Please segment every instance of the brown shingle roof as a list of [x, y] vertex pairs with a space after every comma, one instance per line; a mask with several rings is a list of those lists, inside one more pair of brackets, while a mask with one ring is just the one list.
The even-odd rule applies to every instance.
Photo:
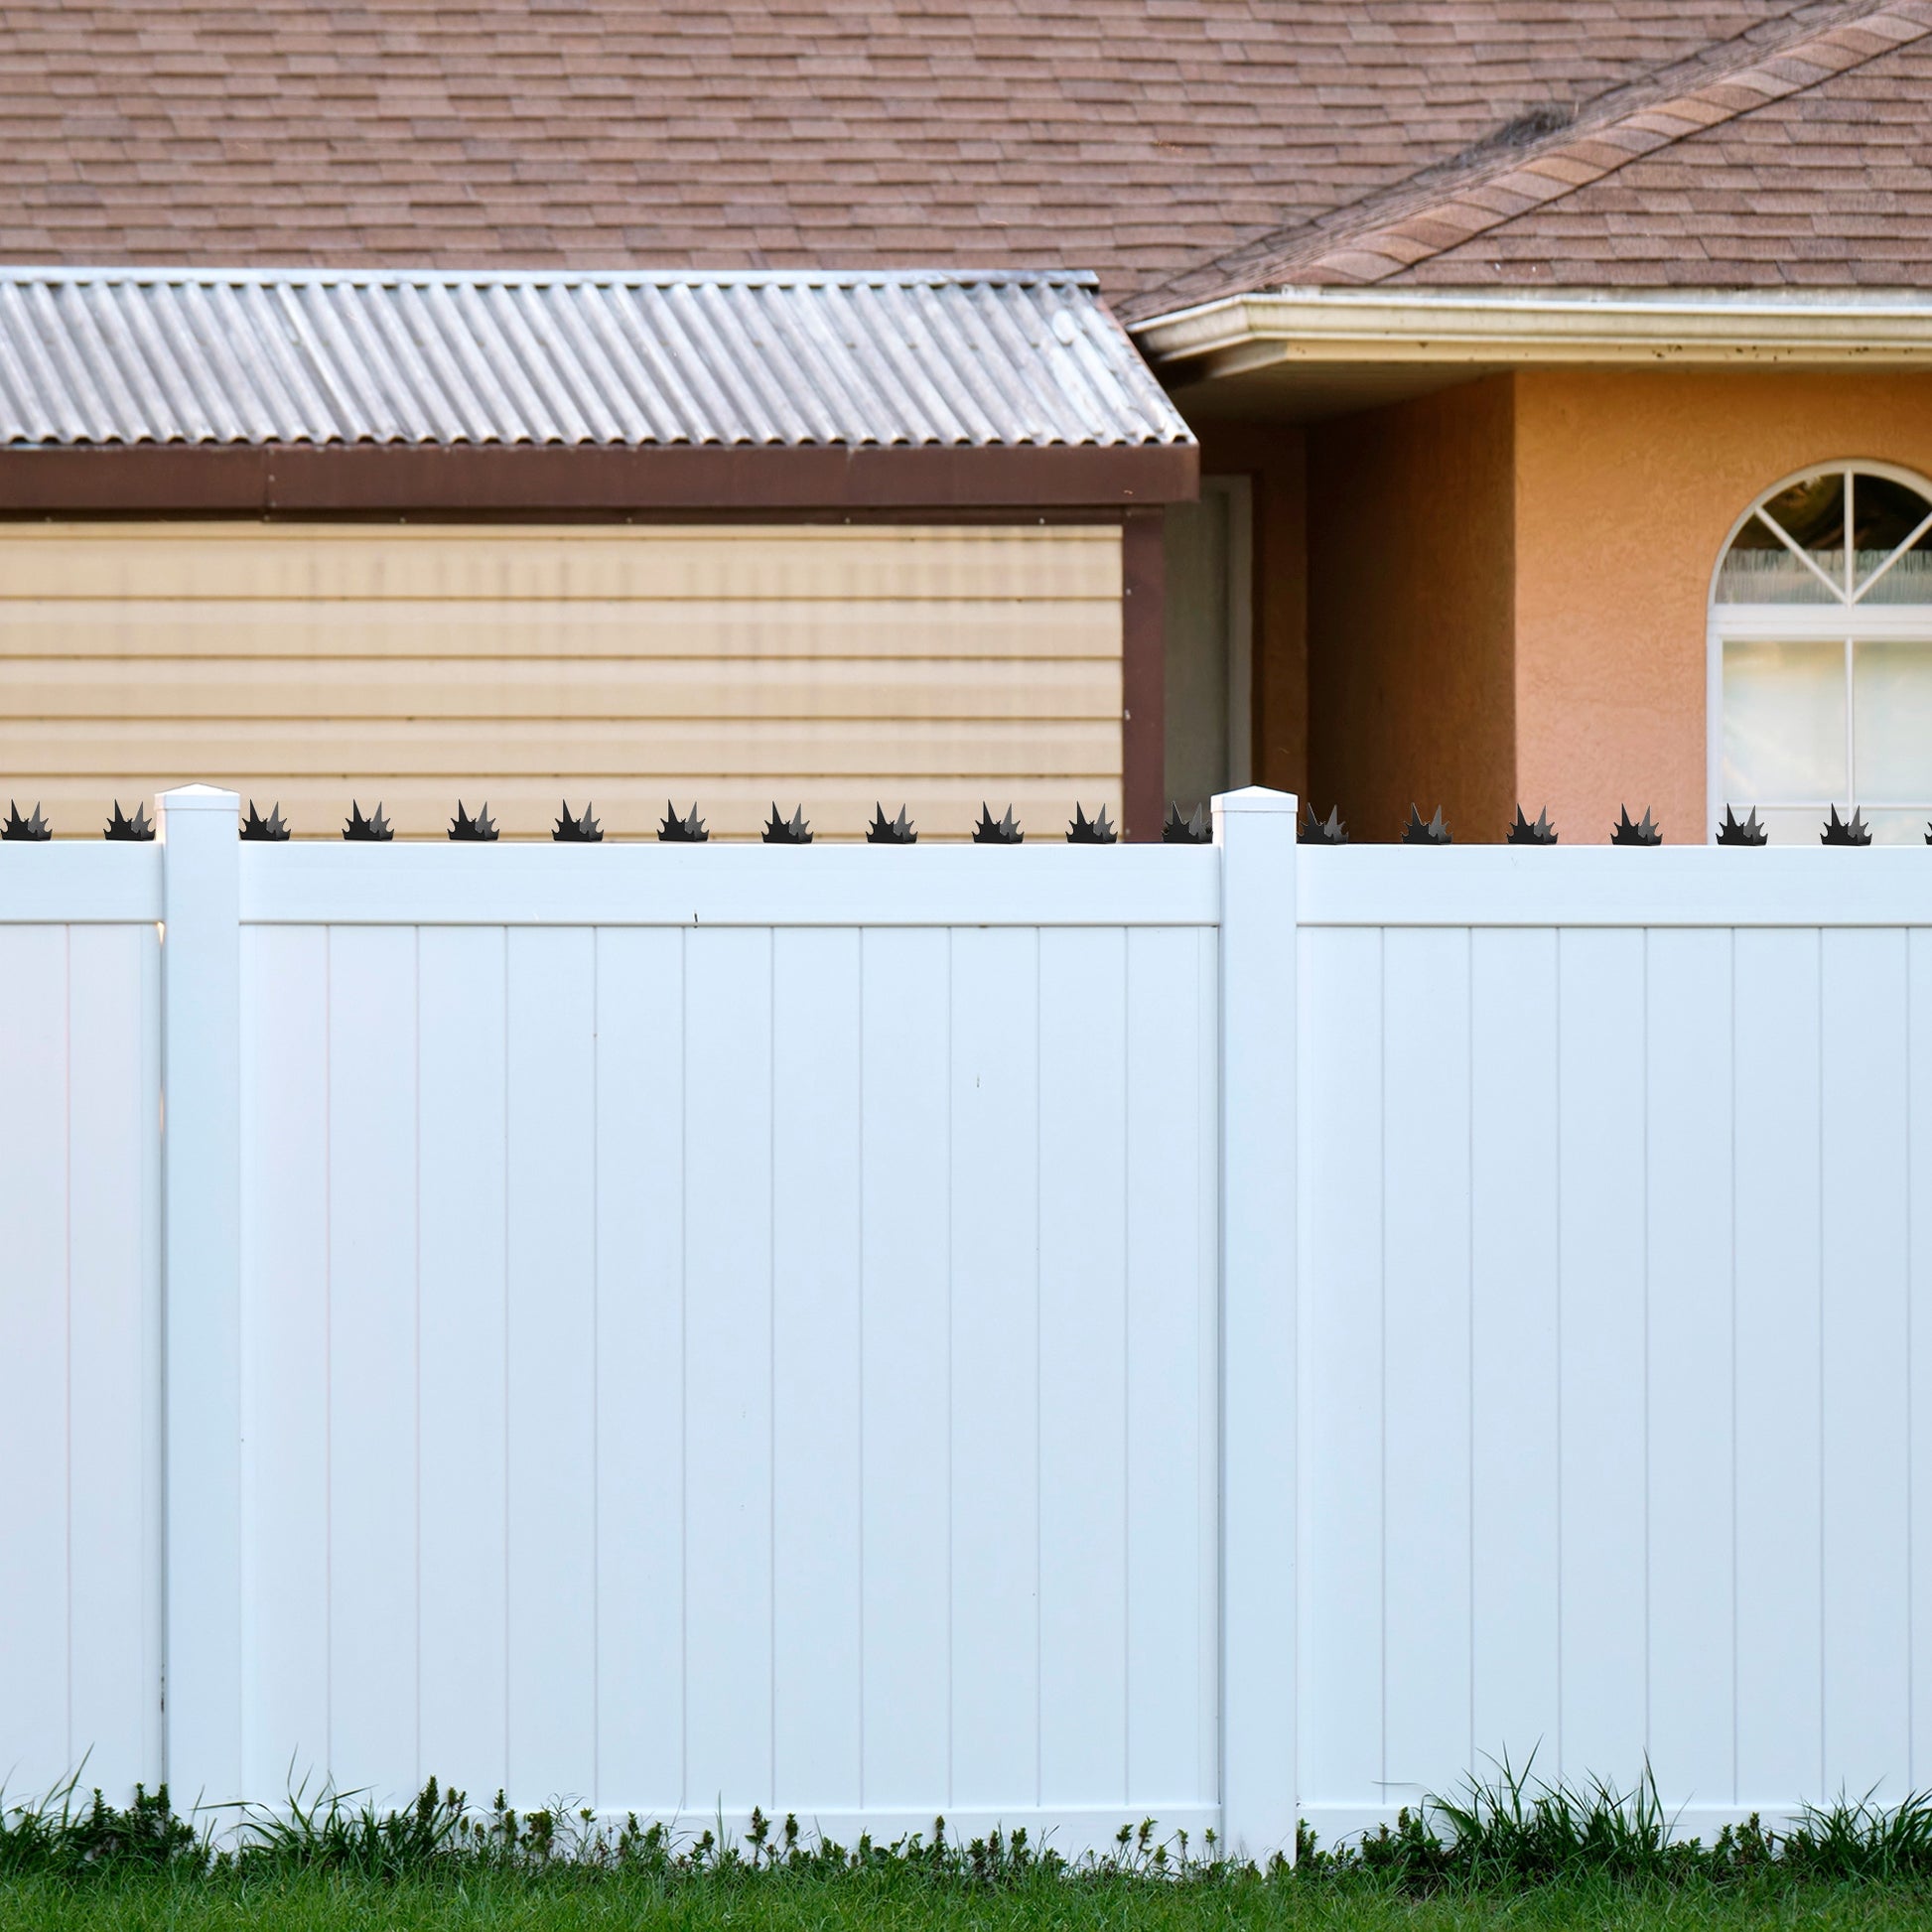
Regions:
[[1843, 8], [1783, 0], [366, 0], [362, 3], [19, 0], [0, 13], [0, 257], [14, 262], [491, 266], [1065, 265], [1097, 268], [1116, 295], [1384, 190], [1538, 111], [1573, 108], [1737, 35], [1756, 43]]
[[1257, 288], [1331, 285], [1763, 286], [1780, 284], [1913, 286], [1932, 280], [1932, 158], [1925, 127], [1932, 96], [1932, 0], [1863, 0], [1800, 23], [1781, 41], [1701, 57], [1676, 75], [1653, 76], [1602, 100], [1569, 128], [1487, 157], [1476, 155], [1195, 268], [1129, 304], [1144, 316]]

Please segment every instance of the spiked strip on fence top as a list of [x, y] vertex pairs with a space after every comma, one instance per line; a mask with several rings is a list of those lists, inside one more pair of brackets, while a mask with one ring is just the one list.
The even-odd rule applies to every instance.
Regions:
[[1104, 802], [1094, 819], [1089, 820], [1080, 805], [1076, 802], [1075, 818], [1068, 826], [1066, 841], [1070, 844], [1110, 845], [1117, 842], [1117, 833], [1109, 821], [1108, 811]]
[[1633, 822], [1625, 806], [1620, 808], [1618, 821], [1612, 832], [1610, 842], [1613, 846], [1654, 848], [1663, 845], [1661, 829], [1653, 820], [1650, 809], [1646, 807], [1640, 822]]
[[813, 836], [803, 815], [802, 804], [797, 807], [789, 820], [784, 818], [773, 800], [769, 822], [762, 829], [761, 840], [763, 844], [801, 846], [812, 844]]
[[1760, 823], [1755, 807], [1751, 807], [1745, 820], [1737, 820], [1732, 808], [1727, 805], [1717, 838], [1718, 845], [1725, 847], [1762, 847], [1768, 843], [1768, 829]]
[[593, 814], [592, 803], [588, 800], [581, 816], [572, 816], [567, 799], [561, 802], [561, 814], [552, 832], [553, 842], [599, 843], [604, 839], [600, 824]]
[[1002, 819], [996, 821], [991, 815], [989, 807], [983, 799], [981, 818], [972, 835], [972, 842], [977, 844], [1016, 845], [1024, 843], [1024, 833], [1015, 821], [1013, 807], [1009, 804]]
[[1559, 834], [1549, 820], [1547, 808], [1541, 810], [1535, 822], [1529, 821], [1519, 802], [1514, 820], [1505, 837], [1505, 843], [1509, 845], [1540, 846], [1555, 846], [1559, 840]]
[[896, 818], [889, 821], [883, 811], [883, 804], [876, 801], [874, 819], [866, 834], [866, 842], [874, 844], [910, 845], [917, 842], [916, 830], [908, 818], [906, 807], [902, 804]]
[[1333, 806], [1325, 819], [1317, 818], [1312, 804], [1305, 806], [1305, 816], [1298, 832], [1298, 843], [1340, 847], [1350, 843], [1345, 822], [1340, 819], [1338, 805]]
[[1197, 804], [1189, 816], [1183, 818], [1176, 800], [1171, 803], [1163, 828], [1162, 837], [1164, 843], [1202, 844], [1211, 843], [1212, 831], [1203, 806]]
[[1821, 832], [1821, 844], [1828, 847], [1866, 847], [1872, 843], [1872, 832], [1863, 819], [1861, 811], [1855, 807], [1849, 820], [1841, 819], [1836, 806], [1831, 806], [1829, 821]]
[[156, 835], [154, 823], [148, 818], [144, 803], [137, 803], [136, 811], [131, 818], [124, 815], [118, 800], [113, 802], [110, 819], [103, 832], [103, 837], [110, 841], [144, 842], [153, 841]]
[[680, 816], [672, 802], [667, 799], [666, 815], [657, 832], [657, 841], [669, 843], [708, 843], [708, 832], [694, 801], [688, 816]]
[[1430, 820], [1426, 824], [1422, 819], [1418, 807], [1412, 803], [1409, 820], [1403, 831], [1400, 842], [1409, 845], [1447, 846], [1452, 844], [1452, 836], [1445, 824], [1442, 808], [1438, 807]]
[[287, 842], [290, 837], [290, 828], [279, 813], [279, 800], [273, 805], [267, 818], [263, 819], [251, 797], [238, 836], [245, 841]]
[[448, 831], [448, 838], [455, 842], [497, 842], [498, 828], [488, 815], [486, 799], [474, 817], [467, 813], [463, 801], [459, 799], [455, 816]]
[[0, 840], [36, 842], [49, 842], [52, 837], [51, 824], [44, 818], [40, 804], [36, 802], [30, 816], [23, 818], [16, 803], [10, 800], [8, 815], [4, 824], [0, 826]]
[[355, 841], [389, 842], [393, 840], [393, 828], [386, 819], [379, 801], [372, 815], [365, 818], [358, 804], [352, 800], [350, 816], [342, 834], [345, 840]]

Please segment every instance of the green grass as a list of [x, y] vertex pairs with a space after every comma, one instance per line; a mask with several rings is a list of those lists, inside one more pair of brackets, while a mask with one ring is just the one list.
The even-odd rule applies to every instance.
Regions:
[[1305, 1843], [1296, 1868], [1237, 1866], [1146, 1828], [1103, 1859], [1072, 1863], [1017, 1838], [959, 1845], [938, 1834], [889, 1847], [813, 1845], [786, 1820], [722, 1848], [713, 1834], [599, 1829], [585, 1816], [479, 1811], [431, 1786], [408, 1811], [383, 1814], [336, 1797], [256, 1816], [220, 1856], [157, 1794], [120, 1809], [68, 1791], [0, 1815], [0, 1927], [52, 1932], [346, 1932], [349, 1927], [425, 1932], [484, 1927], [559, 1932], [641, 1926], [669, 1932], [1460, 1932], [1460, 1928], [1932, 1928], [1932, 1799], [1884, 1809], [1850, 1803], [1811, 1813], [1788, 1833], [1728, 1830], [1711, 1847], [1674, 1843], [1654, 1788], [1552, 1790], [1505, 1766], [1499, 1777], [1340, 1853]]

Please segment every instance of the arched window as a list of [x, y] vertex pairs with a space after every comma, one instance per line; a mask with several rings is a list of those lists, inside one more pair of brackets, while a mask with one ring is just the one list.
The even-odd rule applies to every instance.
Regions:
[[1932, 816], [1932, 483], [1882, 465], [1834, 464], [1776, 485], [1742, 517], [1717, 571], [1711, 608], [1711, 815], [1714, 828], [1726, 805], [1757, 809], [1774, 843], [1815, 844], [1829, 807], [1861, 809], [1878, 843], [1919, 843]]

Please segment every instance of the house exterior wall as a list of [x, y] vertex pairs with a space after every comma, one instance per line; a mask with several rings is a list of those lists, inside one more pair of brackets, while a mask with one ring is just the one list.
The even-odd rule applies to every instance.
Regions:
[[130, 801], [191, 777], [212, 777], [284, 812], [299, 834], [335, 835], [351, 802], [383, 804], [400, 835], [441, 835], [458, 800], [487, 804], [506, 836], [546, 836], [563, 794], [593, 801], [609, 833], [648, 835], [670, 797], [698, 804], [714, 834], [753, 835], [772, 804], [801, 805], [820, 836], [859, 836], [875, 804], [905, 805], [925, 836], [964, 836], [983, 799], [1055, 836], [1077, 801], [1122, 812], [1122, 557], [1119, 525], [646, 527], [97, 522], [0, 527], [0, 773], [23, 807], [41, 798], [60, 832], [95, 833], [116, 796]]
[[1519, 789], [1532, 813], [1545, 802], [1568, 835], [1602, 840], [1621, 803], [1655, 809], [1668, 841], [1703, 839], [1707, 829], [1707, 617], [1713, 572], [1731, 525], [1757, 496], [1787, 474], [1838, 459], [1871, 459], [1932, 473], [1932, 378], [1902, 374], [1636, 371], [1527, 371], [1514, 377], [1516, 474], [1515, 693]]
[[1486, 380], [1315, 426], [1307, 433], [1309, 800], [1320, 813], [1337, 803], [1355, 838], [1397, 837], [1412, 802], [1427, 816], [1440, 804], [1457, 838], [1499, 837], [1513, 807], [1514, 694], [1512, 671], [1514, 523], [1513, 422], [1508, 378]]

